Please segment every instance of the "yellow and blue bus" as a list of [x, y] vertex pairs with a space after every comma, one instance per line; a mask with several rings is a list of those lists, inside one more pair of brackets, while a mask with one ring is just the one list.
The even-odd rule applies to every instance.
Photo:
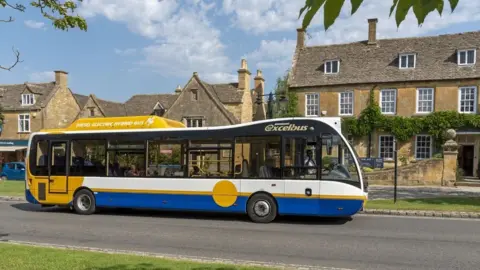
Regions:
[[299, 215], [341, 217], [351, 217], [361, 210], [368, 197], [368, 184], [363, 177], [358, 155], [342, 134], [339, 117], [293, 118], [283, 118], [226, 126], [188, 128], [181, 122], [155, 116], [136, 116], [134, 117], [88, 118], [76, 120], [69, 127], [62, 129], [43, 130], [30, 135], [26, 161], [26, 199], [34, 205], [71, 207], [77, 214], [91, 215], [99, 208], [162, 209], [180, 211], [206, 211], [246, 213], [253, 222], [269, 223], [279, 215]]

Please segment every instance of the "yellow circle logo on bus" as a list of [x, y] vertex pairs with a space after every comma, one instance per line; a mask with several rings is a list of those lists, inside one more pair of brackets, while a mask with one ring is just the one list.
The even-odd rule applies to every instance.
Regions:
[[226, 180], [223, 180], [216, 183], [213, 189], [213, 198], [216, 204], [222, 207], [229, 207], [233, 205], [237, 199], [238, 193], [236, 186], [231, 182]]

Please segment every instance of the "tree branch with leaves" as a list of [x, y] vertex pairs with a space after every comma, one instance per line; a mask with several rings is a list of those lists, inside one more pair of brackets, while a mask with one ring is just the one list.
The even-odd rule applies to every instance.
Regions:
[[[79, 15], [73, 14], [78, 7], [77, 3], [84, 1], [82, 0], [68, 0], [64, 1], [56, 0], [36, 0], [30, 2], [30, 6], [37, 8], [44, 17], [51, 21], [55, 29], [66, 31], [70, 29], [77, 28], [84, 31], [87, 31], [87, 24], [85, 19]], [[12, 10], [18, 12], [25, 12], [26, 8], [24, 5], [17, 3], [13, 3], [9, 0], [0, 0], [0, 7]], [[13, 49], [15, 58], [14, 63], [6, 66], [0, 64], [0, 69], [9, 71], [13, 69], [18, 63], [23, 62], [20, 58], [20, 52], [14, 48]], [[16, 20], [10, 15], [9, 18], [4, 19], [0, 18], [0, 23], [12, 23]]]
[[[405, 19], [407, 14], [412, 8], [419, 26], [423, 24], [427, 16], [432, 12], [437, 11], [441, 17], [443, 12], [445, 1], [450, 4], [451, 11], [453, 13], [459, 2], [459, 0], [393, 0], [389, 15], [391, 17], [395, 10], [395, 19], [398, 28]], [[299, 19], [304, 13], [304, 17], [302, 23], [302, 27], [305, 31], [309, 26], [312, 20], [323, 5], [324, 9], [324, 28], [326, 32], [334, 23], [338, 17], [345, 2], [345, 0], [306, 0], [304, 7], [299, 10]], [[351, 11], [351, 15], [355, 14], [361, 6], [364, 0], [350, 0], [352, 8]]]

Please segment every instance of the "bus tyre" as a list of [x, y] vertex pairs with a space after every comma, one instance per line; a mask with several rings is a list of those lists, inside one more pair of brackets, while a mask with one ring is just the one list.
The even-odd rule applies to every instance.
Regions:
[[275, 201], [272, 196], [265, 194], [257, 194], [252, 196], [248, 202], [247, 209], [247, 213], [249, 217], [253, 222], [258, 223], [270, 223], [276, 218], [277, 214], [277, 206]]
[[83, 190], [78, 191], [75, 195], [73, 203], [73, 207], [76, 213], [83, 215], [88, 215], [93, 214], [96, 210], [96, 201], [94, 196], [93, 193], [86, 189], [81, 189]]

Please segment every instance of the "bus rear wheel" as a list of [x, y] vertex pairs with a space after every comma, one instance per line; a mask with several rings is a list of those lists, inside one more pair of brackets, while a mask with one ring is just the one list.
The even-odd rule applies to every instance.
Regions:
[[86, 189], [82, 189], [75, 194], [73, 202], [73, 207], [76, 213], [83, 215], [88, 215], [93, 214], [96, 210], [96, 201], [94, 196], [93, 193]]
[[249, 217], [253, 222], [258, 223], [270, 223], [276, 218], [277, 214], [277, 206], [275, 201], [271, 195], [261, 193], [260, 194], [256, 194], [249, 199], [247, 206], [247, 213]]

